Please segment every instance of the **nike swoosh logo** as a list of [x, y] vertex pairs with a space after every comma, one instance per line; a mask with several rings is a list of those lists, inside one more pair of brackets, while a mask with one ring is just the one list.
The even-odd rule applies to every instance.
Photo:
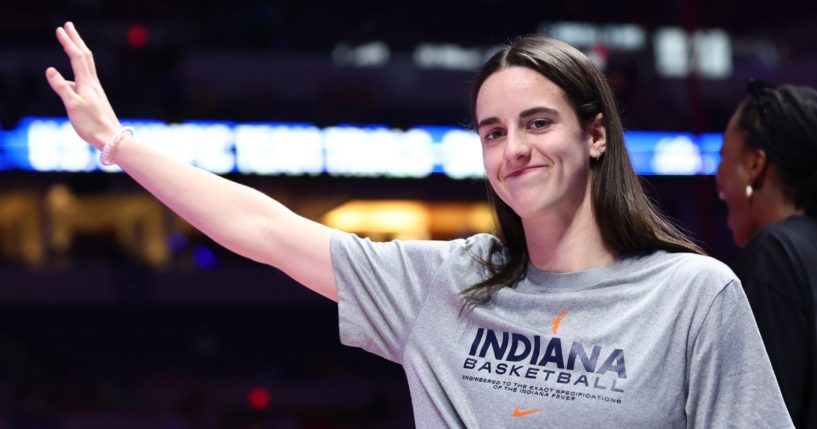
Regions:
[[521, 417], [525, 416], [542, 411], [542, 409], [538, 409], [520, 410], [519, 407], [515, 407], [513, 411], [513, 416], [516, 417]]

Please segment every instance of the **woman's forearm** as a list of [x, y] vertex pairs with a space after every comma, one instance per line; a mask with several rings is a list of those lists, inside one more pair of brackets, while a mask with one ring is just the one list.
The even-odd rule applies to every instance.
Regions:
[[295, 214], [283, 205], [259, 191], [174, 159], [130, 137], [125, 137], [117, 147], [113, 157], [123, 170], [168, 207], [196, 228], [227, 249], [253, 260], [275, 266], [306, 286], [332, 299], [337, 299], [329, 256], [330, 228]]
[[141, 143], [131, 137], [125, 137], [117, 147], [114, 158], [120, 167], [152, 194], [197, 229], [228, 249], [256, 261], [273, 264], [268, 251], [276, 245], [268, 238], [265, 225], [276, 222], [276, 218], [292, 214], [287, 208], [260, 192], [172, 158], [149, 146]]

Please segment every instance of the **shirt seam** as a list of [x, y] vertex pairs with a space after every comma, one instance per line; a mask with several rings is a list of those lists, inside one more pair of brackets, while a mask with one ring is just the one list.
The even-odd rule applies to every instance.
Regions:
[[429, 285], [421, 301], [421, 303], [415, 316], [410, 323], [411, 327], [409, 331], [401, 345], [399, 355], [401, 364], [405, 362], [405, 351], [409, 342], [415, 331], [417, 325], [417, 321], [424, 311], [425, 311], [428, 300], [431, 295], [432, 289], [443, 268], [448, 264], [451, 258], [450, 252], [445, 258], [444, 262], [440, 264], [440, 265], [429, 280]]
[[697, 326], [697, 331], [693, 340], [693, 345], [696, 343], [701, 331], [709, 316], [715, 303], [728, 287], [736, 282], [736, 279], [731, 279], [717, 292], [708, 306], [706, 313], [703, 319], [698, 327]]
[[[717, 292], [708, 306], [704, 317], [698, 327], [692, 342], [693, 350], [707, 320], [710, 315], [715, 303], [728, 287], [736, 283], [736, 279], [731, 279], [721, 287], [721, 289]], [[689, 353], [693, 351], [689, 351], [686, 363], [686, 373], [685, 377], [686, 391], [687, 396], [689, 395], [690, 381], [689, 382], [690, 376], [691, 356]]]

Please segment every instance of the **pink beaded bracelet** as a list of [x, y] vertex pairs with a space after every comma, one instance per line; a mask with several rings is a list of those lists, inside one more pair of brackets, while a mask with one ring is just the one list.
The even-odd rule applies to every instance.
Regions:
[[100, 159], [100, 163], [105, 166], [110, 166], [115, 164], [111, 159], [111, 154], [116, 147], [124, 137], [125, 134], [134, 135], [133, 128], [130, 126], [124, 126], [120, 128], [104, 146], [101, 152]]

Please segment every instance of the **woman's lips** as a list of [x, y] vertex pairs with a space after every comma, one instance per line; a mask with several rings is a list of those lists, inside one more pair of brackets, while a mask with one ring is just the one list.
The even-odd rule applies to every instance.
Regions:
[[545, 167], [543, 166], [537, 165], [535, 166], [529, 166], [515, 170], [505, 176], [506, 179], [511, 178], [517, 177], [528, 172]]

